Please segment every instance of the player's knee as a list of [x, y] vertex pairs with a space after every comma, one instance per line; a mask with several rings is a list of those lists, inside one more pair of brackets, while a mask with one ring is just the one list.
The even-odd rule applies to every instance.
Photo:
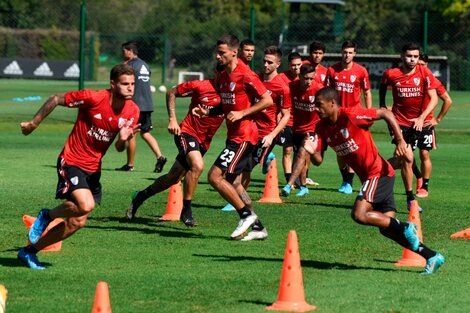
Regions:
[[352, 210], [351, 214], [351, 218], [357, 223], [363, 225], [367, 223], [367, 218], [365, 214], [361, 211], [357, 210]]
[[204, 164], [203, 162], [199, 162], [191, 165], [191, 170], [195, 175], [200, 176], [202, 173], [204, 169]]
[[66, 222], [66, 226], [69, 232], [74, 232], [84, 227], [85, 227], [86, 222], [86, 218], [68, 218]]

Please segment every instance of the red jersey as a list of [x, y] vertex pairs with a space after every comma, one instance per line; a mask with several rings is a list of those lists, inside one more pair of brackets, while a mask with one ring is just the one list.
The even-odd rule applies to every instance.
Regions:
[[178, 93], [183, 97], [191, 96], [191, 102], [186, 116], [180, 125], [181, 131], [190, 135], [196, 139], [204, 150], [208, 150], [213, 137], [219, 127], [223, 121], [224, 117], [222, 116], [208, 116], [201, 118], [196, 118], [192, 113], [192, 109], [201, 105], [206, 109], [216, 106], [220, 104], [220, 97], [215, 88], [215, 83], [213, 79], [211, 80], [196, 80], [183, 83], [178, 85], [177, 88]]
[[[447, 91], [441, 81], [436, 78], [435, 79], [437, 95], [440, 96], [447, 92]], [[425, 98], [425, 102], [423, 106], [423, 112], [427, 107], [427, 106], [429, 103], [430, 99], [427, 93], [426, 92]], [[425, 119], [426, 120], [430, 120], [433, 118], [434, 114], [433, 110]]]
[[321, 84], [324, 86], [326, 86], [327, 68], [320, 64], [319, 63], [316, 67], [314, 66], [316, 65], [312, 63], [307, 59], [302, 61], [302, 65], [308, 63], [315, 67], [315, 71], [316, 74], [315, 79], [316, 82]]
[[382, 77], [382, 84], [392, 86], [393, 102], [392, 111], [399, 125], [410, 127], [414, 124], [410, 119], [417, 118], [422, 112], [426, 94], [428, 89], [436, 89], [435, 80], [433, 75], [429, 69], [423, 66], [417, 65], [414, 72], [406, 74], [402, 72], [401, 68], [393, 68], [385, 71]]
[[76, 121], [74, 127], [67, 140], [61, 154], [67, 164], [76, 166], [87, 172], [96, 172], [100, 170], [102, 158], [117, 135], [121, 127], [134, 127], [138, 121], [140, 112], [138, 106], [131, 100], [126, 100], [124, 106], [120, 112], [114, 112], [110, 103], [110, 90], [85, 90], [79, 91], [69, 92], [65, 94], [65, 106], [79, 109]]
[[272, 98], [274, 105], [271, 106], [255, 114], [253, 118], [257, 126], [258, 130], [259, 138], [263, 138], [274, 130], [277, 124], [277, 113], [282, 109], [290, 109], [292, 105], [291, 104], [291, 100], [290, 91], [288, 87], [284, 82], [280, 75], [276, 75], [271, 81], [263, 81], [264, 86], [267, 88], [268, 92]]
[[[219, 93], [221, 97], [221, 102], [223, 107], [223, 111], [226, 116], [231, 111], [241, 111], [248, 108], [252, 105], [252, 97], [260, 99], [263, 94], [268, 92], [255, 73], [242, 62], [238, 62], [237, 66], [230, 74], [225, 71], [221, 72], [218, 79]], [[232, 123], [227, 120], [227, 140], [232, 141], [238, 144], [248, 141], [255, 145], [258, 140], [258, 133], [256, 125], [250, 116], [246, 116], [240, 120]]]
[[315, 127], [319, 119], [319, 117], [314, 102], [316, 92], [324, 86], [314, 80], [307, 90], [303, 91], [300, 87], [300, 79], [291, 83], [290, 87], [292, 102], [293, 124], [293, 134], [304, 134], [310, 132], [315, 132]]
[[[299, 78], [297, 77], [293, 77], [290, 71], [289, 70], [279, 74], [279, 75], [284, 82], [285, 82], [286, 86], [290, 86], [288, 85], [293, 81], [299, 80]], [[286, 126], [293, 126], [293, 116], [292, 107], [291, 105], [290, 117], [288, 122]]]
[[385, 176], [394, 177], [394, 170], [390, 164], [379, 155], [377, 148], [373, 140], [369, 129], [377, 115], [377, 109], [373, 108], [369, 109], [360, 107], [348, 108], [344, 108], [340, 107], [336, 123], [332, 125], [328, 119], [323, 119], [317, 124], [316, 131], [322, 143], [323, 150], [326, 150], [326, 144], [330, 146], [355, 172], [363, 183], [368, 179], [375, 177]]
[[339, 102], [342, 107], [362, 106], [361, 97], [361, 90], [366, 91], [370, 89], [369, 75], [366, 69], [362, 66], [354, 62], [352, 63], [352, 67], [349, 69], [342, 69], [341, 61], [328, 68], [326, 81], [328, 86], [332, 86], [337, 90], [339, 97]]

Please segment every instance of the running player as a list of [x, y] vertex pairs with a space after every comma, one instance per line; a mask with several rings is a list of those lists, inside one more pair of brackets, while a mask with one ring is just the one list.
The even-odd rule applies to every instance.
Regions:
[[327, 84], [326, 83], [327, 68], [322, 65], [321, 64], [325, 54], [326, 48], [325, 43], [315, 40], [310, 44], [309, 49], [309, 58], [303, 61], [302, 64], [310, 63], [314, 67], [316, 75], [315, 81], [323, 85]]

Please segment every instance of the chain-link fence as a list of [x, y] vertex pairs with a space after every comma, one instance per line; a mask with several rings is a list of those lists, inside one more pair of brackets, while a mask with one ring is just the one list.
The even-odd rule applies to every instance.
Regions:
[[[213, 72], [216, 40], [225, 33], [233, 33], [241, 39], [250, 38], [252, 29], [257, 50], [253, 64], [256, 71], [262, 67], [262, 48], [270, 44], [280, 45], [285, 54], [295, 49], [305, 53], [311, 40], [322, 40], [326, 45], [328, 54], [339, 53], [342, 40], [351, 39], [358, 44], [358, 54], [378, 54], [398, 56], [401, 46], [410, 41], [421, 43], [429, 55], [446, 57], [450, 70], [450, 87], [455, 90], [470, 90], [470, 30], [469, 23], [445, 20], [439, 11], [426, 11], [425, 7], [393, 6], [393, 0], [390, 5], [393, 9], [381, 6], [381, 1], [343, 1], [346, 5], [291, 3], [278, 0], [265, 0], [243, 1], [234, 3], [221, 0], [182, 0], [136, 1], [106, 0], [86, 1], [46, 0], [27, 0], [21, 1], [1, 0], [0, 8], [0, 59], [78, 60], [80, 56], [80, 9], [83, 4], [86, 9], [85, 26], [86, 32], [84, 53], [86, 80], [106, 80], [111, 66], [122, 61], [120, 45], [125, 41], [134, 40], [140, 43], [139, 56], [152, 65], [153, 80], [166, 85], [178, 84], [178, 72], [202, 72], [206, 77]], [[11, 73], [15, 72], [11, 65]]]

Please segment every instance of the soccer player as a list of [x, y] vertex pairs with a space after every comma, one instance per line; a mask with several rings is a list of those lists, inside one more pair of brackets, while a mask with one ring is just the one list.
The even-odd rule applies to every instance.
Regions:
[[290, 88], [292, 103], [293, 125], [293, 142], [295, 154], [294, 165], [292, 174], [287, 183], [280, 192], [284, 196], [289, 196], [292, 188], [298, 176], [301, 184], [299, 192], [296, 195], [300, 197], [307, 195], [309, 191], [306, 185], [306, 174], [308, 165], [311, 161], [316, 165], [318, 165], [317, 161], [309, 155], [302, 145], [305, 138], [313, 138], [315, 134], [315, 127], [319, 119], [314, 103], [315, 93], [324, 86], [315, 80], [315, 68], [309, 64], [302, 64], [300, 72], [299, 80], [291, 82]]
[[253, 59], [255, 51], [255, 43], [250, 39], [246, 39], [240, 42], [239, 55], [238, 59], [240, 60], [246, 65], [250, 67], [252, 59]]
[[393, 192], [394, 178], [394, 170], [390, 163], [381, 157], [373, 140], [369, 129], [375, 120], [384, 119], [395, 136], [396, 145], [395, 154], [399, 158], [407, 154], [408, 149], [400, 128], [392, 112], [384, 108], [363, 108], [359, 106], [351, 108], [340, 107], [338, 94], [333, 87], [325, 87], [316, 94], [315, 103], [321, 120], [317, 123], [316, 132], [318, 139], [313, 142], [306, 140], [305, 147], [310, 153], [322, 154], [328, 144], [354, 170], [363, 184], [355, 201], [351, 214], [354, 221], [363, 225], [369, 225], [378, 227], [382, 235], [417, 253], [426, 259], [425, 274], [431, 274], [444, 264], [444, 256], [428, 248], [420, 242], [415, 224], [408, 222], [402, 222], [395, 218], [396, 212]]
[[[437, 148], [437, 145], [434, 126], [435, 128], [445, 116], [452, 105], [452, 99], [441, 82], [436, 78], [437, 87], [436, 91], [439, 98], [443, 101], [441, 108], [437, 117], [434, 117], [433, 111], [427, 116], [423, 125], [423, 129], [419, 137], [417, 146], [419, 150], [419, 154], [421, 162], [421, 171], [417, 168], [416, 161], [413, 165], [413, 171], [417, 179], [416, 196], [423, 198], [429, 196], [429, 182], [432, 169], [432, 164], [430, 156], [430, 151]], [[426, 67], [428, 63], [428, 56], [424, 54], [420, 56], [419, 64]], [[424, 104], [427, 105], [428, 98]]]
[[[227, 137], [226, 146], [216, 159], [208, 174], [208, 180], [212, 187], [218, 191], [220, 195], [236, 209], [240, 217], [239, 224], [231, 235], [231, 239], [240, 239], [244, 234], [258, 219], [256, 213], [246, 206], [239, 194], [248, 195], [241, 185], [237, 190], [233, 185], [236, 178], [249, 163], [254, 146], [258, 140], [258, 131], [256, 125], [252, 119], [252, 115], [273, 105], [273, 101], [267, 90], [257, 76], [243, 62], [239, 62], [237, 55], [239, 44], [238, 38], [233, 35], [225, 35], [217, 41], [217, 52], [216, 57], [218, 64], [224, 66], [225, 70], [220, 73], [217, 80], [217, 84], [221, 98], [221, 103], [226, 120], [227, 128]], [[251, 103], [252, 96], [258, 99], [257, 103]]]
[[[122, 52], [124, 59], [124, 63], [129, 65], [134, 69], [135, 75], [135, 88], [133, 100], [139, 107], [140, 111], [139, 122], [141, 126], [140, 133], [141, 137], [147, 144], [155, 155], [157, 161], [155, 167], [154, 172], [161, 172], [164, 166], [167, 161], [166, 157], [162, 155], [160, 148], [157, 141], [150, 132], [152, 129], [151, 115], [153, 111], [153, 105], [150, 87], [150, 77], [151, 73], [149, 65], [138, 57], [138, 43], [130, 41], [122, 44]], [[136, 149], [136, 139], [132, 138], [129, 142], [127, 150], [127, 163], [121, 167], [115, 169], [119, 171], [134, 171], [134, 161]]]
[[[198, 118], [192, 114], [193, 109], [201, 106], [206, 109], [220, 105], [220, 97], [217, 92], [214, 79], [208, 80], [196, 80], [183, 83], [171, 88], [167, 93], [167, 107], [169, 119], [168, 131], [174, 135], [175, 143], [179, 152], [172, 167], [168, 173], [159, 177], [149, 186], [143, 190], [136, 192], [129, 207], [126, 212], [126, 216], [128, 220], [132, 220], [140, 206], [149, 198], [167, 189], [178, 182], [184, 177], [183, 208], [181, 213], [180, 220], [187, 226], [197, 226], [197, 222], [193, 219], [191, 206], [193, 195], [197, 186], [199, 178], [204, 168], [204, 164], [203, 157], [208, 150], [213, 137], [215, 133], [223, 121], [223, 115]], [[187, 115], [182, 122], [178, 125], [175, 110], [177, 97], [191, 97], [191, 101]]]
[[[38, 259], [36, 254], [46, 247], [69, 237], [85, 225], [88, 216], [94, 208], [96, 203], [100, 203], [102, 191], [100, 182], [102, 158], [116, 137], [115, 148], [120, 152], [125, 150], [129, 140], [138, 132], [140, 124], [136, 124], [139, 117], [139, 108], [132, 100], [135, 78], [133, 69], [129, 65], [121, 64], [112, 68], [110, 75], [110, 89], [94, 91], [90, 90], [77, 91], [51, 96], [37, 112], [31, 121], [25, 121], [20, 124], [23, 135], [28, 135], [36, 129], [40, 124], [58, 105], [79, 109], [76, 122], [57, 161], [58, 180], [56, 198], [65, 199], [63, 203], [52, 209], [41, 209], [35, 223], [30, 227], [29, 238], [31, 244], [19, 250], [18, 258], [32, 269], [45, 269]], [[57, 218], [67, 218], [64, 222], [58, 224], [50, 230], [41, 238], [40, 237], [51, 221]]]
[[[403, 63], [400, 67], [390, 69], [384, 72], [379, 89], [379, 101], [380, 107], [386, 108], [385, 99], [388, 85], [392, 87], [393, 101], [392, 111], [401, 129], [406, 142], [408, 143], [407, 152], [404, 158], [390, 160], [395, 168], [401, 168], [401, 172], [407, 198], [407, 202], [408, 210], [415, 199], [412, 186], [413, 176], [413, 152], [416, 147], [418, 137], [423, 128], [425, 119], [435, 108], [438, 100], [436, 91], [435, 78], [428, 68], [418, 65], [419, 55], [419, 46], [413, 43], [403, 45], [400, 57]], [[425, 109], [422, 108], [426, 95], [430, 97], [428, 105]], [[396, 142], [392, 136], [394, 144]]]
[[[361, 97], [361, 90], [363, 94], [365, 106], [368, 108], [372, 108], [372, 97], [370, 87], [368, 71], [362, 66], [353, 61], [356, 54], [356, 50], [357, 46], [355, 42], [349, 40], [342, 43], [341, 51], [341, 61], [329, 67], [327, 72], [326, 85], [334, 87], [338, 91], [340, 106], [345, 107], [362, 106]], [[351, 194], [353, 190], [352, 185], [354, 173], [340, 157], [336, 157], [342, 177], [342, 183], [338, 191], [345, 194]]]
[[310, 44], [309, 49], [309, 58], [303, 61], [302, 64], [310, 63], [314, 67], [316, 75], [315, 81], [321, 84], [325, 85], [326, 83], [327, 68], [322, 65], [321, 64], [325, 54], [326, 48], [325, 43], [315, 40]]

